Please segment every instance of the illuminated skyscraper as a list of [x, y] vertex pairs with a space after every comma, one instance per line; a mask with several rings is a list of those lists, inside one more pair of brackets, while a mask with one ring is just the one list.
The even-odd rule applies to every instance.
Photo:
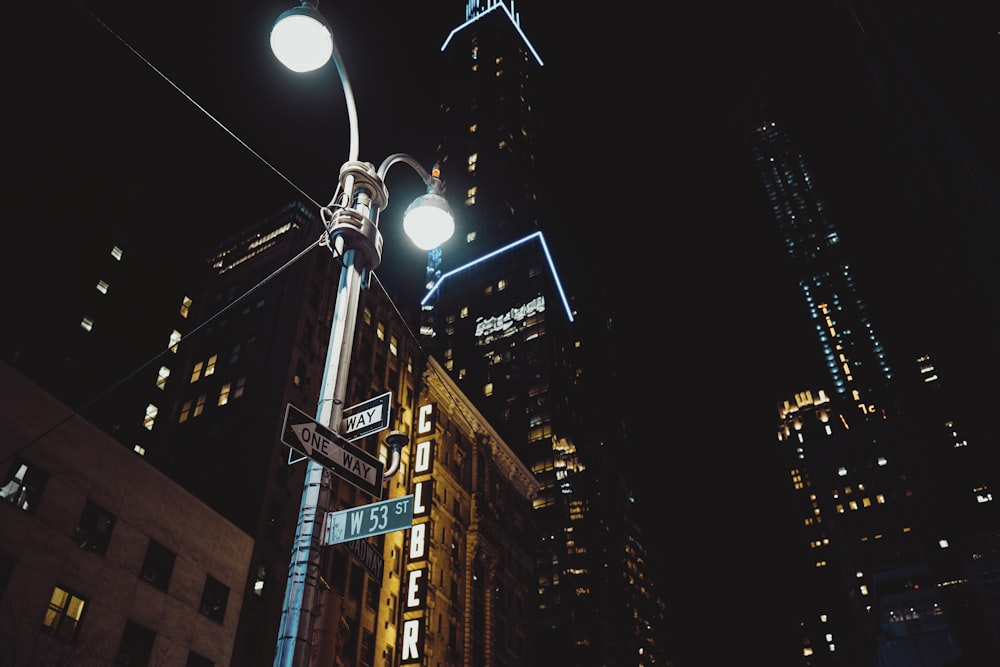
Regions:
[[537, 622], [534, 634], [536, 664], [664, 664], [663, 621], [648, 567], [647, 547], [635, 522], [634, 500], [613, 453], [619, 449], [625, 434], [591, 427], [591, 399], [598, 390], [584, 365], [591, 333], [577, 325], [577, 312], [563, 284], [556, 258], [569, 256], [570, 249], [551, 245], [569, 235], [555, 228], [547, 208], [543, 139], [545, 135], [540, 95], [545, 85], [544, 59], [533, 45], [512, 2], [468, 2], [464, 20], [446, 35], [441, 50], [440, 142], [436, 152], [457, 217], [457, 234], [429, 262], [427, 291], [422, 298], [422, 338], [454, 380], [531, 471], [540, 486], [533, 514], [544, 538], [535, 558]]
[[998, 545], [988, 473], [974, 463], [972, 444], [966, 441], [936, 386], [940, 382], [925, 354], [895, 377], [842, 249], [837, 229], [827, 214], [804, 155], [779, 124], [768, 121], [756, 127], [753, 154], [794, 275], [815, 330], [832, 389], [813, 388], [779, 401], [778, 439], [787, 468], [790, 498], [801, 529], [802, 567], [795, 579], [801, 591], [799, 659], [802, 665], [913, 665], [980, 664], [985, 655], [997, 655], [997, 627], [989, 628], [987, 608], [995, 604]]

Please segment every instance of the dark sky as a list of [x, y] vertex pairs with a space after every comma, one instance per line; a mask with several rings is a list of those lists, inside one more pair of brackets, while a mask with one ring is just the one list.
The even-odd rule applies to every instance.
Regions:
[[[833, 39], [835, 2], [811, 11], [791, 0], [723, 8], [610, 9], [525, 0], [518, 3], [523, 29], [545, 59], [548, 164], [556, 227], [566, 231], [553, 249], [572, 291], [587, 293], [595, 280], [614, 284], [634, 412], [629, 415], [635, 478], [652, 523], [651, 536], [662, 549], [662, 578], [673, 601], [688, 611], [676, 617], [687, 655], [731, 632], [749, 662], [766, 659], [777, 642], [780, 611], [795, 585], [787, 580], [787, 551], [778, 529], [784, 519], [775, 460], [776, 398], [813, 381], [810, 331], [798, 319], [795, 287], [781, 278], [779, 250], [745, 149], [742, 118], [753, 88], [779, 90], [790, 121], [810, 150], [810, 161], [844, 234], [887, 239], [905, 227], [873, 185], [888, 166], [869, 145], [878, 127], [851, 91], [857, 66]], [[292, 75], [273, 59], [266, 40], [274, 17], [294, 4], [265, 0], [162, 3], [57, 0], [45, 6], [47, 25], [38, 43], [24, 30], [4, 44], [7, 81], [6, 198], [13, 225], [26, 222], [24, 241], [7, 243], [7, 265], [36, 271], [45, 266], [45, 243], [69, 243], [99, 220], [133, 227], [167, 246], [203, 255], [221, 239], [301, 196], [328, 203], [347, 152], [347, 120], [341, 88], [333, 66], [312, 75]], [[432, 77], [435, 51], [463, 15], [464, 2], [326, 2], [319, 8], [333, 25], [359, 107], [361, 159], [377, 164], [393, 151], [429, 160], [435, 103], [423, 82]], [[925, 274], [910, 285], [933, 283], [937, 330], [946, 320], [975, 325], [976, 292]], [[872, 262], [874, 276], [899, 285], [919, 259], [918, 243], [894, 243]], [[414, 183], [392, 171], [385, 225], [397, 225]], [[938, 25], [943, 41], [978, 26], [953, 12]], [[966, 92], [982, 64], [968, 61], [952, 83]], [[891, 289], [872, 296], [888, 308], [902, 305]], [[38, 6], [10, 7], [15, 19], [36, 17]], [[387, 231], [385, 263], [402, 256]], [[704, 576], [720, 579], [720, 585], [695, 593]], [[970, 383], [980, 380], [973, 369], [962, 368]], [[927, 49], [955, 48], [930, 39]], [[996, 41], [992, 73], [982, 81], [996, 81]], [[957, 360], [972, 367], [968, 352]]]

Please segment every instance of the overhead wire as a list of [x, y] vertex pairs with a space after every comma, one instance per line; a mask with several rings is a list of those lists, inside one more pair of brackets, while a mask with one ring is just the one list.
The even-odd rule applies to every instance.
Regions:
[[[98, 393], [45, 430], [1, 458], [0, 462], [5, 462], [21, 454], [34, 444], [88, 409], [148, 368], [173, 348], [188, 340], [297, 262], [306, 254], [319, 246], [327, 246], [338, 262], [342, 262], [334, 244], [330, 242], [329, 231], [325, 229], [320, 237], [299, 252], [291, 259], [202, 322], [178, 340], [146, 361], [112, 385]], [[77, 5], [120, 43], [187, 100], [262, 163], [321, 211], [321, 221], [330, 217], [324, 214], [337, 203], [341, 188], [339, 187], [327, 206], [323, 206], [226, 126], [178, 85], [82, 2], [76, 1]], [[370, 274], [392, 307], [410, 339], [421, 353], [425, 353], [419, 337], [409, 326], [396, 304], [374, 271]], [[474, 431], [472, 424], [467, 425]], [[457, 397], [452, 397], [457, 404]]]

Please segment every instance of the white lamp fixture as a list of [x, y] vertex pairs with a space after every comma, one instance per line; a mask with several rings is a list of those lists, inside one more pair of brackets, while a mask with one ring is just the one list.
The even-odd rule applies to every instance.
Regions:
[[414, 244], [422, 250], [431, 250], [441, 245], [453, 235], [455, 228], [454, 219], [445, 198], [428, 187], [428, 193], [417, 198], [409, 205], [404, 213], [403, 222], [404, 230]]
[[279, 61], [289, 69], [301, 73], [318, 69], [328, 62], [333, 52], [333, 39], [330, 27], [316, 8], [304, 1], [301, 6], [283, 12], [275, 22], [270, 35], [270, 43], [272, 51]]

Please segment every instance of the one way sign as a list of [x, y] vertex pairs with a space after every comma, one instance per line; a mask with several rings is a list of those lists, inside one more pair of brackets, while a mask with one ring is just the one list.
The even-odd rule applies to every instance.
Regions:
[[377, 498], [381, 498], [383, 485], [384, 465], [379, 459], [311, 418], [291, 404], [287, 404], [281, 439], [284, 444], [315, 461], [355, 486]]

